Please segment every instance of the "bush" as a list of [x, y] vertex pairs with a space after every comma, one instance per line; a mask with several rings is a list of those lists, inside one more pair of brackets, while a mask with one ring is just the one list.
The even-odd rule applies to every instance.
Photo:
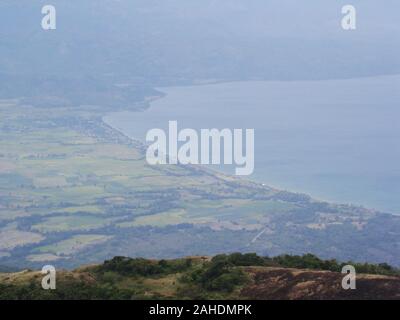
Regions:
[[191, 259], [162, 260], [158, 261], [158, 262], [141, 258], [134, 259], [122, 257], [116, 257], [111, 260], [105, 261], [103, 265], [98, 267], [96, 271], [99, 273], [105, 274], [108, 272], [114, 272], [124, 276], [150, 276], [163, 275], [173, 273], [181, 272], [186, 270], [191, 267], [192, 263]]
[[248, 253], [244, 254], [238, 253], [234, 253], [229, 256], [229, 260], [233, 265], [238, 266], [261, 266], [265, 265], [265, 260], [257, 255], [256, 253]]
[[260, 261], [257, 256], [252, 254], [248, 255], [243, 255], [239, 253], [231, 255], [218, 255], [212, 258], [211, 262], [204, 265], [203, 268], [193, 271], [190, 275], [190, 277], [186, 277], [185, 280], [190, 279], [191, 282], [196, 283], [206, 290], [213, 291], [217, 291], [230, 292], [234, 290], [236, 286], [243, 284], [247, 279], [243, 271], [236, 267], [241, 266], [245, 266], [252, 265], [251, 260], [260, 263]]
[[205, 283], [205, 287], [210, 290], [223, 291], [228, 292], [232, 292], [235, 288], [237, 286], [242, 284], [246, 282], [246, 278], [245, 274], [240, 270], [238, 269], [234, 269], [224, 273], [207, 283]]

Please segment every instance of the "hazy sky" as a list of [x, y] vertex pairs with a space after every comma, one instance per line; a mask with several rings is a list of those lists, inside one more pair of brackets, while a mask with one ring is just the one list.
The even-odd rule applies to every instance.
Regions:
[[[41, 28], [41, 7], [49, 1], [36, 0], [24, 1], [2, 0], [0, 4], [0, 72], [15, 73], [74, 73], [119, 74], [124, 72], [151, 79], [164, 77], [207, 78], [285, 78], [332, 78], [395, 73], [400, 72], [400, 2], [395, 0], [326, 0], [152, 0], [84, 0], [78, 1], [52, 0], [57, 10], [57, 31], [44, 32]], [[341, 29], [342, 7], [346, 4], [353, 4], [357, 10], [357, 31], [345, 31]]]

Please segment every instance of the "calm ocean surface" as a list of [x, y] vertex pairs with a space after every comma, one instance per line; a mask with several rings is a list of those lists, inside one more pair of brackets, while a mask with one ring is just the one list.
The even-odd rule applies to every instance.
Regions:
[[[255, 128], [255, 171], [250, 178], [282, 189], [307, 193], [316, 198], [331, 201], [359, 204], [400, 215], [400, 76], [383, 76], [371, 78], [307, 82], [236, 82], [196, 86], [159, 88], [167, 96], [153, 102], [146, 112], [120, 112], [107, 115], [104, 120], [110, 125], [131, 137], [144, 141], [148, 130], [154, 128], [167, 129], [169, 120], [178, 120], [178, 129], [191, 128], [197, 129], [206, 128]], [[233, 172], [234, 167], [222, 167], [224, 171]]]

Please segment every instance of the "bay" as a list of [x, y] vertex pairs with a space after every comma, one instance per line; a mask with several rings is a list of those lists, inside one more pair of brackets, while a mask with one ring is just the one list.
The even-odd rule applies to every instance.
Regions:
[[[279, 82], [272, 81], [255, 81], [233, 82], [192, 86], [157, 88], [166, 94], [163, 98], [153, 101], [149, 109], [143, 112], [123, 112], [111, 113], [104, 117], [104, 121], [116, 129], [133, 138], [144, 141], [148, 130], [155, 128], [168, 129], [168, 121], [177, 120], [179, 129], [190, 128], [199, 130], [203, 128], [255, 128], [255, 171], [249, 178], [282, 189], [305, 193], [323, 200], [362, 205], [393, 213], [400, 213], [400, 124], [400, 75], [340, 80]], [[216, 169], [232, 173], [234, 166], [220, 166]]]

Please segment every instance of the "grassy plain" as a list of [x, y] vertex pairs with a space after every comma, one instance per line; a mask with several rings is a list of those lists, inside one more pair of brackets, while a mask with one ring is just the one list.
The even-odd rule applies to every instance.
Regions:
[[[0, 265], [38, 266], [42, 263], [56, 261], [61, 266], [73, 267], [83, 263], [98, 262], [117, 254], [129, 256], [168, 257], [187, 255], [250, 250], [268, 254], [313, 252], [318, 254], [363, 260], [367, 255], [375, 261], [386, 261], [393, 264], [399, 263], [396, 244], [399, 236], [399, 218], [358, 207], [316, 201], [307, 196], [278, 190], [252, 182], [193, 166], [150, 166], [145, 162], [143, 146], [106, 125], [101, 119], [106, 111], [95, 107], [75, 107], [43, 108], [24, 105], [17, 100], [3, 101], [0, 105]], [[389, 247], [383, 243], [393, 243]]]

